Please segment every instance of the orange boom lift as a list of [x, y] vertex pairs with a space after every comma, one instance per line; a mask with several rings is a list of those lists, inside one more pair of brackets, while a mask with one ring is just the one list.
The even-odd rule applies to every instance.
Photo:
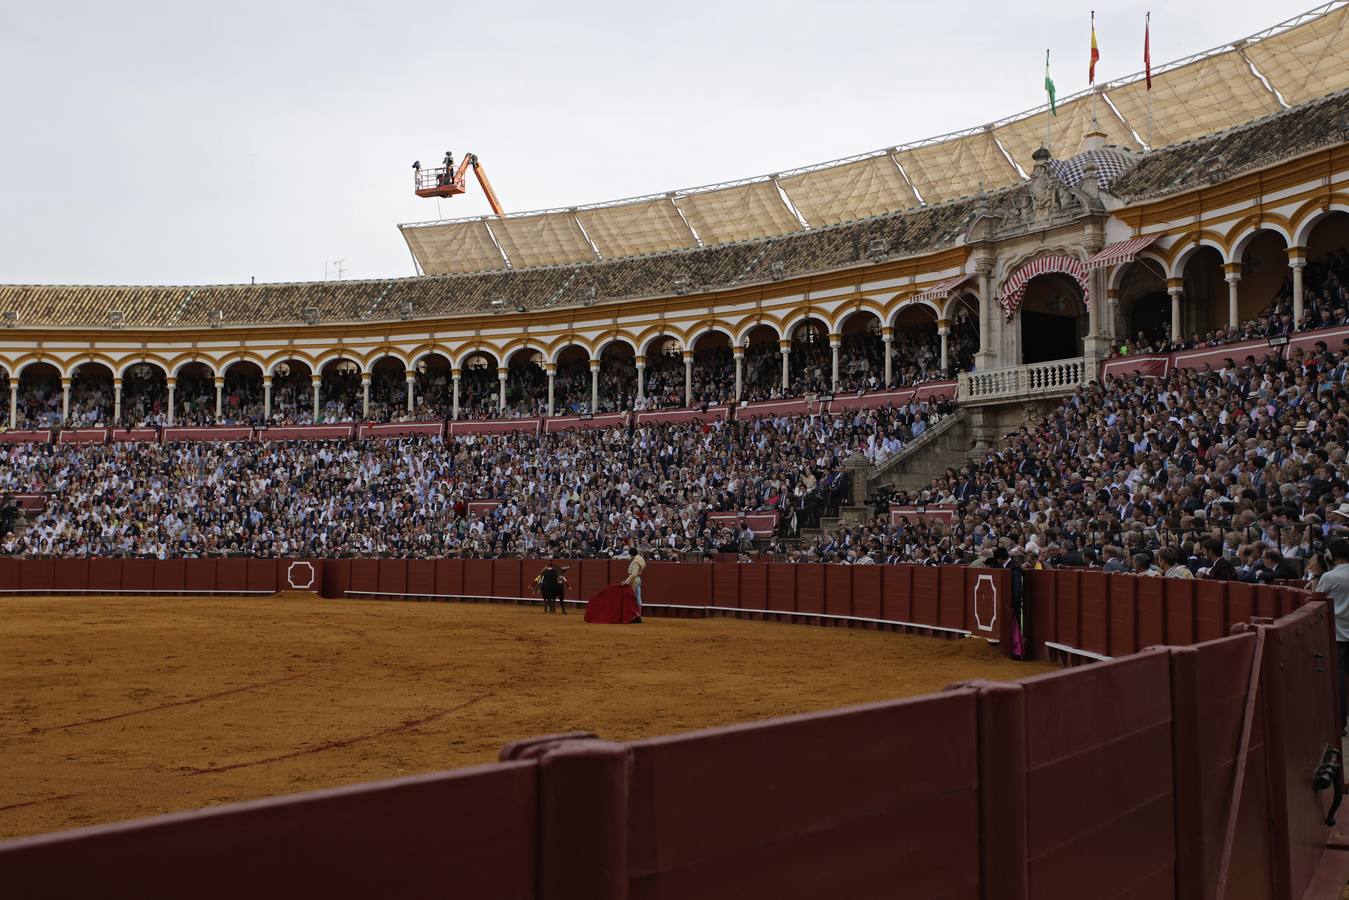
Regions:
[[468, 169], [471, 167], [494, 213], [498, 216], [503, 216], [504, 212], [476, 154], [468, 153], [455, 171], [452, 154], [447, 153], [443, 167], [422, 169], [419, 162], [413, 164], [416, 196], [427, 198], [448, 198], [465, 192]]

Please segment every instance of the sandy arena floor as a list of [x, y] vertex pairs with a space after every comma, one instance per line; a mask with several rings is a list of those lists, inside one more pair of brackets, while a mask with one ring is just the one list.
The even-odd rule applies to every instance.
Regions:
[[1042, 671], [1044, 666], [1011, 663], [981, 640], [947, 641], [885, 633], [728, 620], [649, 620], [638, 627], [586, 626], [575, 611], [564, 618], [531, 607], [283, 599], [0, 598], [0, 838], [490, 761], [504, 743], [519, 737], [579, 729], [622, 740], [928, 692], [965, 678], [1013, 679]]

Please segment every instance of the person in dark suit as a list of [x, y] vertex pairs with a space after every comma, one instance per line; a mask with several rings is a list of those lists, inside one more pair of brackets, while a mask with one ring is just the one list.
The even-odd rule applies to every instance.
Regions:
[[1202, 542], [1201, 546], [1205, 556], [1209, 563], [1207, 570], [1207, 577], [1214, 580], [1227, 581], [1237, 581], [1237, 571], [1231, 560], [1224, 555], [1222, 542], [1218, 539], [1210, 537]]

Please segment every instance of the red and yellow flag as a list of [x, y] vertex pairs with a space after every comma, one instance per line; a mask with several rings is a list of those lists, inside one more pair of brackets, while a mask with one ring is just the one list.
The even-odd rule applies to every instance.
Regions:
[[1100, 57], [1094, 25], [1094, 11], [1091, 12], [1091, 45], [1090, 50], [1089, 83], [1094, 85], [1095, 79], [1095, 70], [1096, 64]]

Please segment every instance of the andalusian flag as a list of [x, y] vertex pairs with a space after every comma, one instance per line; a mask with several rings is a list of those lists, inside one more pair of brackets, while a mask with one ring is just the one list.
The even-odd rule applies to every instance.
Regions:
[[1089, 83], [1094, 84], [1095, 78], [1095, 66], [1100, 57], [1094, 26], [1094, 9], [1091, 13], [1091, 42], [1090, 53], [1089, 76]]
[[1046, 65], [1044, 87], [1048, 97], [1048, 104], [1052, 115], [1056, 116], [1056, 91], [1054, 82], [1050, 76], [1049, 65], [1049, 51], [1047, 48], [1046, 55]]

